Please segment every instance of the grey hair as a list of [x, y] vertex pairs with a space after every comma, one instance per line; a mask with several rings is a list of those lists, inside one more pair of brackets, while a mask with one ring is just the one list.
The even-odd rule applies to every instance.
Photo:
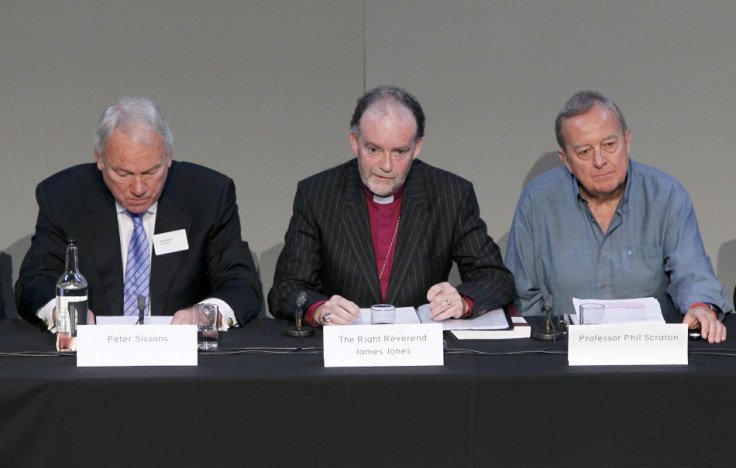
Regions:
[[613, 112], [617, 117], [622, 133], [626, 134], [628, 127], [624, 117], [618, 106], [612, 101], [596, 91], [579, 91], [572, 96], [565, 104], [562, 109], [558, 114], [555, 121], [555, 133], [558, 144], [563, 151], [565, 151], [565, 143], [562, 131], [562, 125], [565, 120], [582, 114], [588, 111], [597, 103], [599, 103]]
[[154, 103], [147, 98], [123, 97], [113, 104], [106, 108], [99, 120], [94, 138], [94, 150], [97, 155], [103, 157], [109, 138], [116, 129], [127, 131], [135, 129], [155, 132], [163, 139], [168, 154], [172, 155], [173, 143], [173, 136], [166, 121]]
[[365, 93], [359, 98], [350, 123], [350, 130], [356, 137], [360, 137], [360, 122], [363, 115], [371, 106], [385, 106], [385, 108], [394, 107], [392, 108], [410, 111], [414, 118], [417, 125], [417, 129], [415, 140], [418, 140], [424, 136], [425, 122], [425, 116], [422, 107], [416, 98], [406, 90], [402, 88], [394, 86], [379, 86]]

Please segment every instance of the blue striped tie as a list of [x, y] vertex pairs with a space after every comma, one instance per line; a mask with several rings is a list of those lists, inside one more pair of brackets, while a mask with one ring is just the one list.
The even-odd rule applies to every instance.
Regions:
[[127, 258], [124, 291], [124, 315], [138, 315], [137, 300], [139, 296], [145, 297], [148, 305], [150, 273], [149, 248], [145, 230], [142, 223], [142, 218], [143, 214], [135, 214], [128, 212], [134, 224], [134, 228], [131, 236]]

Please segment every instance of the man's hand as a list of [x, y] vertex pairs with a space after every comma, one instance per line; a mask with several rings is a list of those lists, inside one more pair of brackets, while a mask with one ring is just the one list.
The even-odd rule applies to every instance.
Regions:
[[315, 310], [313, 316], [312, 321], [323, 326], [330, 325], [344, 325], [349, 324], [360, 318], [360, 309], [358, 305], [338, 295], [333, 295], [330, 299]]
[[468, 307], [467, 303], [453, 286], [447, 282], [442, 282], [433, 286], [428, 290], [427, 297], [430, 308], [430, 315], [434, 320], [439, 321], [445, 320], [451, 318], [459, 318], [464, 316], [468, 312]]
[[[191, 307], [191, 308], [182, 309], [178, 311], [173, 315], [171, 323], [173, 325], [204, 325], [209, 323], [209, 320], [204, 315], [203, 309]], [[221, 330], [222, 324], [222, 314], [218, 309], [217, 328]], [[198, 315], [195, 319], [194, 313], [196, 309]]]
[[701, 330], [701, 335], [703, 339], [707, 339], [709, 343], [718, 343], [725, 341], [727, 333], [726, 327], [718, 319], [716, 313], [706, 306], [701, 305], [697, 305], [689, 310], [684, 317], [683, 322], [687, 325], [689, 329], [695, 329], [699, 326]]
[[193, 314], [193, 308], [182, 309], [177, 311], [172, 317], [171, 325], [191, 325], [195, 324]]

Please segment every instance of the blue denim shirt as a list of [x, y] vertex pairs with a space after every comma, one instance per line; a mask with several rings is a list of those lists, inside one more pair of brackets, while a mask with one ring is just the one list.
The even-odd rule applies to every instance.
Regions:
[[708, 256], [705, 251], [690, 197], [682, 185], [672, 177], [654, 168], [630, 160], [625, 190], [607, 232], [603, 233], [585, 199], [581, 196], [576, 179], [563, 165], [532, 180], [520, 195], [507, 246], [505, 262], [514, 275], [518, 294], [516, 306], [523, 315], [540, 314], [543, 300], [550, 295], [554, 296], [554, 314], [574, 313], [572, 298], [621, 299], [653, 296], [659, 300], [664, 314], [685, 313], [693, 302], [712, 303], [729, 313], [732, 309], [724, 290], [716, 278]]

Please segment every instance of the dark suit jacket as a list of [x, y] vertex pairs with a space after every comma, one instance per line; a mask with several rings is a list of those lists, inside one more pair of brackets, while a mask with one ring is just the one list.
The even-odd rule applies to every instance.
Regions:
[[[152, 253], [150, 293], [153, 315], [170, 315], [207, 297], [216, 297], [229, 303], [241, 325], [258, 314], [261, 305], [262, 290], [248, 245], [242, 239], [233, 180], [199, 165], [175, 161], [169, 169], [166, 183], [159, 199], [154, 234], [185, 229], [190, 249], [158, 256]], [[98, 315], [121, 315], [123, 307], [123, 268], [115, 202], [96, 165], [92, 163], [76, 166], [57, 173], [40, 183], [36, 190], [39, 213], [31, 246], [22, 263], [16, 287], [16, 297], [19, 314], [32, 323], [41, 323], [35, 312], [55, 296], [55, 285], [64, 268], [66, 239], [78, 239], [80, 270], [89, 283], [89, 308]]]
[[[426, 292], [433, 285], [447, 280], [453, 261], [457, 263], [463, 284], [457, 286], [459, 293], [475, 301], [474, 316], [512, 303], [515, 293], [513, 277], [503, 264], [499, 248], [488, 235], [486, 225], [480, 217], [478, 204], [471, 182], [415, 159], [405, 184], [397, 244], [386, 302], [399, 306], [418, 306], [427, 303]], [[278, 259], [273, 286], [268, 295], [269, 308], [274, 315], [293, 319], [296, 299], [300, 291], [307, 291], [307, 306], [337, 293], [364, 308], [382, 301], [368, 212], [356, 159], [304, 180], [298, 184], [291, 221], [285, 237], [285, 246]]]

